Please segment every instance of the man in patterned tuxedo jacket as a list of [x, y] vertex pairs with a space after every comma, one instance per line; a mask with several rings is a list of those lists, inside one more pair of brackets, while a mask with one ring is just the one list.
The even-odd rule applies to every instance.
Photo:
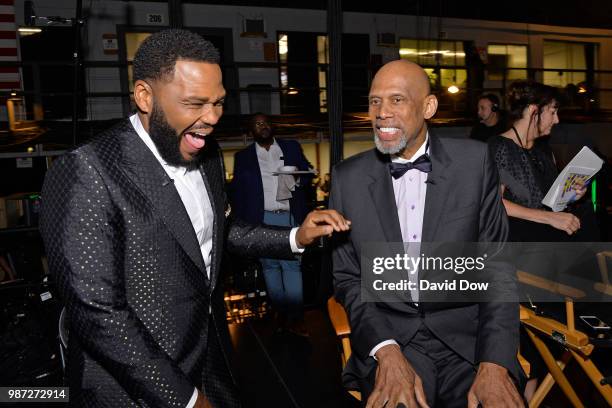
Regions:
[[229, 340], [219, 275], [222, 247], [243, 255], [288, 258], [319, 236], [348, 229], [348, 222], [334, 211], [310, 213], [300, 229], [268, 228], [250, 225], [232, 218], [225, 194], [223, 162], [217, 145], [208, 137], [221, 116], [225, 91], [222, 85], [218, 51], [198, 35], [182, 30], [165, 30], [152, 35], [142, 43], [134, 59], [134, 96], [138, 113], [57, 160], [50, 169], [44, 184], [41, 229], [51, 270], [66, 307], [70, 331], [68, 367], [71, 405], [82, 407], [235, 407], [240, 405], [237, 389], [229, 367]]

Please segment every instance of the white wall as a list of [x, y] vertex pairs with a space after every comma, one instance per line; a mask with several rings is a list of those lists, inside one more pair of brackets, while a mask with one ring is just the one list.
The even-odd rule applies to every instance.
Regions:
[[[183, 9], [184, 27], [207, 27], [232, 28], [233, 37], [234, 61], [239, 62], [264, 62], [262, 46], [264, 42], [276, 42], [276, 32], [283, 31], [326, 32], [326, 11], [197, 4], [184, 4]], [[517, 23], [445, 18], [442, 22], [442, 29], [449, 40], [475, 40], [477, 46], [486, 48], [488, 43], [529, 44], [529, 63], [531, 67], [543, 67], [542, 49], [543, 41], [549, 39], [568, 41], [591, 42], [599, 44], [599, 69], [612, 71], [612, 30], [548, 26]], [[84, 40], [88, 45], [85, 58], [90, 60], [117, 61], [118, 56], [104, 54], [102, 48], [102, 34], [115, 33], [117, 24], [127, 24], [127, 16], [131, 15], [131, 25], [151, 25], [146, 20], [147, 13], [158, 13], [163, 15], [167, 25], [167, 4], [163, 2], [146, 2], [100, 1], [87, 2], [92, 8], [84, 13], [89, 15], [84, 32]], [[381, 32], [396, 32], [396, 38], [415, 38], [419, 33], [422, 37], [428, 34], [435, 35], [437, 31], [437, 18], [431, 18], [431, 32], [429, 17], [421, 17], [418, 22], [415, 16], [345, 12], [344, 17], [344, 31], [348, 33], [366, 33], [370, 35], [370, 53], [382, 55], [385, 62], [398, 57], [398, 48], [379, 47], [376, 43], [376, 33]], [[112, 68], [88, 69], [88, 86], [90, 91], [119, 91], [119, 70]], [[278, 74], [276, 69], [264, 68], [240, 68], [239, 73], [239, 85], [244, 88], [249, 84], [267, 84], [278, 88]], [[89, 118], [94, 119], [122, 117], [120, 98], [105, 98], [89, 102]], [[38, 15], [58, 15], [71, 18], [74, 14], [74, 0], [35, 0], [35, 7]], [[241, 38], [243, 18], [264, 18], [268, 37], [263, 39]], [[23, 23], [23, 0], [16, 0], [15, 5], [18, 26]], [[612, 91], [602, 98], [602, 107], [612, 108]], [[241, 113], [248, 113], [248, 97], [245, 92], [241, 97]], [[279, 97], [273, 97], [272, 114], [280, 113]], [[612, 75], [607, 75], [599, 86], [612, 88]], [[502, 84], [486, 83], [485, 86], [498, 86]]]

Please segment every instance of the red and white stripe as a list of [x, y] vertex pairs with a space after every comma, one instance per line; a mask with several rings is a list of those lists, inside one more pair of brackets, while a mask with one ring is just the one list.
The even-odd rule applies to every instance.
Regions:
[[19, 72], [19, 68], [2, 66], [2, 61], [19, 61], [17, 37], [17, 27], [15, 21], [15, 15], [14, 0], [0, 0], [0, 91], [5, 90], [18, 90], [22, 89], [21, 80]]

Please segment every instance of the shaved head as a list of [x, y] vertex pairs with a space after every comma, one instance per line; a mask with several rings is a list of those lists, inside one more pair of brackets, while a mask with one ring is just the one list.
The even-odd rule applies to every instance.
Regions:
[[417, 64], [407, 60], [395, 60], [384, 65], [376, 74], [374, 80], [384, 81], [397, 76], [403, 77], [410, 81], [415, 92], [424, 97], [431, 93], [430, 82], [428, 75], [422, 67]]
[[431, 118], [437, 110], [437, 99], [431, 92], [429, 78], [424, 70], [417, 64], [404, 60], [396, 60], [385, 65], [378, 71], [373, 79], [369, 95], [369, 115], [373, 126], [376, 146], [382, 153], [399, 155], [409, 160], [426, 139], [427, 127], [425, 120]]

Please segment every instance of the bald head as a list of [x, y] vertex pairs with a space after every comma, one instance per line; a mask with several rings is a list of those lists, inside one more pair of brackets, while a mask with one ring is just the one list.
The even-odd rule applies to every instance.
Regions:
[[422, 67], [415, 63], [405, 60], [399, 59], [401, 60], [395, 60], [384, 65], [376, 74], [373, 81], [373, 86], [375, 81], [387, 81], [399, 77], [403, 78], [410, 83], [410, 87], [415, 91], [415, 96], [425, 97], [431, 93], [429, 77]]
[[429, 79], [425, 71], [417, 64], [404, 60], [397, 60], [384, 65], [377, 73], [373, 79], [369, 94], [369, 115], [374, 129], [376, 146], [382, 152], [388, 154], [399, 154], [408, 159], [412, 156], [425, 141], [427, 130], [426, 120], [431, 118], [437, 110], [437, 98], [431, 94]]

